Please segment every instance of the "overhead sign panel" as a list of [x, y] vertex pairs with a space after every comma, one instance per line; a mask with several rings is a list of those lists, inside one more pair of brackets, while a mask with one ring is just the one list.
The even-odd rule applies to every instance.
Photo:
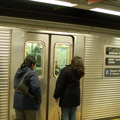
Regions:
[[102, 1], [104, 0], [88, 0], [88, 4], [90, 4]]

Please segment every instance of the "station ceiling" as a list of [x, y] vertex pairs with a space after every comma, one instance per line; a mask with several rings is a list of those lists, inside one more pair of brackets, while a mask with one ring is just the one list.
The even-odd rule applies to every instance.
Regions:
[[[73, 24], [88, 25], [86, 26], [100, 27], [104, 28], [115, 29], [120, 30], [120, 16], [111, 15], [102, 13], [93, 12], [88, 10], [95, 7], [100, 7], [118, 11], [120, 7], [120, 0], [100, 0], [99, 2], [95, 2], [90, 4], [87, 3], [90, 1], [86, 0], [63, 0], [65, 1], [77, 4], [78, 5], [73, 8], [69, 7], [65, 7], [56, 5], [41, 3], [36, 2], [27, 0], [0, 0], [0, 16], [4, 16], [17, 17], [31, 19], [43, 20], [47, 21], [60, 22]], [[97, 0], [93, 0], [95, 1]]]

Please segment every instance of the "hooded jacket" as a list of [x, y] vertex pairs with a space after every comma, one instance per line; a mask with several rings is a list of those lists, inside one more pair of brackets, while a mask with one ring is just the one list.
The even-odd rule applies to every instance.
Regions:
[[25, 74], [29, 71], [31, 71], [26, 75], [25, 80], [26, 84], [29, 85], [30, 90], [32, 94], [33, 94], [35, 98], [30, 98], [30, 97], [15, 90], [14, 95], [14, 99], [13, 108], [20, 110], [38, 110], [40, 106], [41, 100], [41, 92], [39, 80], [38, 76], [35, 71], [34, 71], [30, 68], [28, 67], [26, 67], [22, 69], [20, 68], [18, 69], [14, 77], [14, 90], [16, 87], [20, 82]]
[[60, 98], [59, 106], [62, 107], [76, 107], [80, 105], [80, 76], [76, 75], [74, 71], [73, 70], [71, 65], [68, 65], [68, 66], [62, 69], [59, 76], [58, 77], [56, 84], [56, 85], [53, 97], [56, 99]]

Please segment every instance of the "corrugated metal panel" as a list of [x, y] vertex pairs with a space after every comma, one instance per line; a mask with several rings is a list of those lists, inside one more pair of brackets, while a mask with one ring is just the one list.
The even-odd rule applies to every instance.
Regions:
[[103, 57], [103, 48], [102, 44], [103, 44], [102, 40], [97, 40], [99, 41], [95, 40], [100, 38], [98, 37], [94, 38], [90, 37], [92, 38], [88, 37], [90, 38], [87, 37], [85, 43], [86, 44], [85, 47], [85, 58], [86, 72], [86, 76], [84, 77], [89, 78], [101, 78], [102, 76], [102, 69], [103, 63], [102, 65]]
[[0, 120], [8, 120], [8, 116], [9, 102], [9, 83], [10, 67], [10, 37], [11, 33], [10, 35], [10, 30], [2, 29], [0, 29]]
[[118, 116], [120, 115], [120, 77], [115, 77], [107, 78], [103, 77], [104, 75], [103, 71], [104, 67], [104, 46], [109, 45], [114, 46], [112, 47], [120, 45], [120, 37], [119, 39], [107, 37], [93, 36], [88, 36], [90, 37], [86, 37], [85, 44], [85, 75], [83, 85], [83, 89], [82, 114], [82, 120], [91, 120], [103, 118]]

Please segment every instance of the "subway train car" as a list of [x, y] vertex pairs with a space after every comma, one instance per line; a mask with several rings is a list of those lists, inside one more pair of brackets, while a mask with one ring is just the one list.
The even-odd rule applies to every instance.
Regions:
[[63, 23], [54, 22], [38, 20], [33, 20], [20, 18], [10, 17], [5, 17], [1, 16], [0, 19], [0, 82], [0, 120], [15, 120], [15, 113], [13, 107], [13, 96], [14, 92], [13, 83], [15, 73], [27, 55], [31, 54], [36, 57], [37, 62], [35, 67], [35, 71], [37, 72], [40, 79], [40, 83], [42, 92], [42, 101], [39, 112], [39, 120], [54, 120], [56, 111], [55, 106], [55, 101], [53, 97], [53, 93], [56, 81], [61, 69], [70, 63], [71, 58], [76, 55], [81, 56], [83, 59], [85, 66], [85, 76], [81, 80], [81, 105], [77, 109], [77, 120], [97, 120], [111, 118], [119, 118], [120, 114], [120, 45], [120, 31], [112, 29], [100, 28], [88, 26], [78, 25]]

